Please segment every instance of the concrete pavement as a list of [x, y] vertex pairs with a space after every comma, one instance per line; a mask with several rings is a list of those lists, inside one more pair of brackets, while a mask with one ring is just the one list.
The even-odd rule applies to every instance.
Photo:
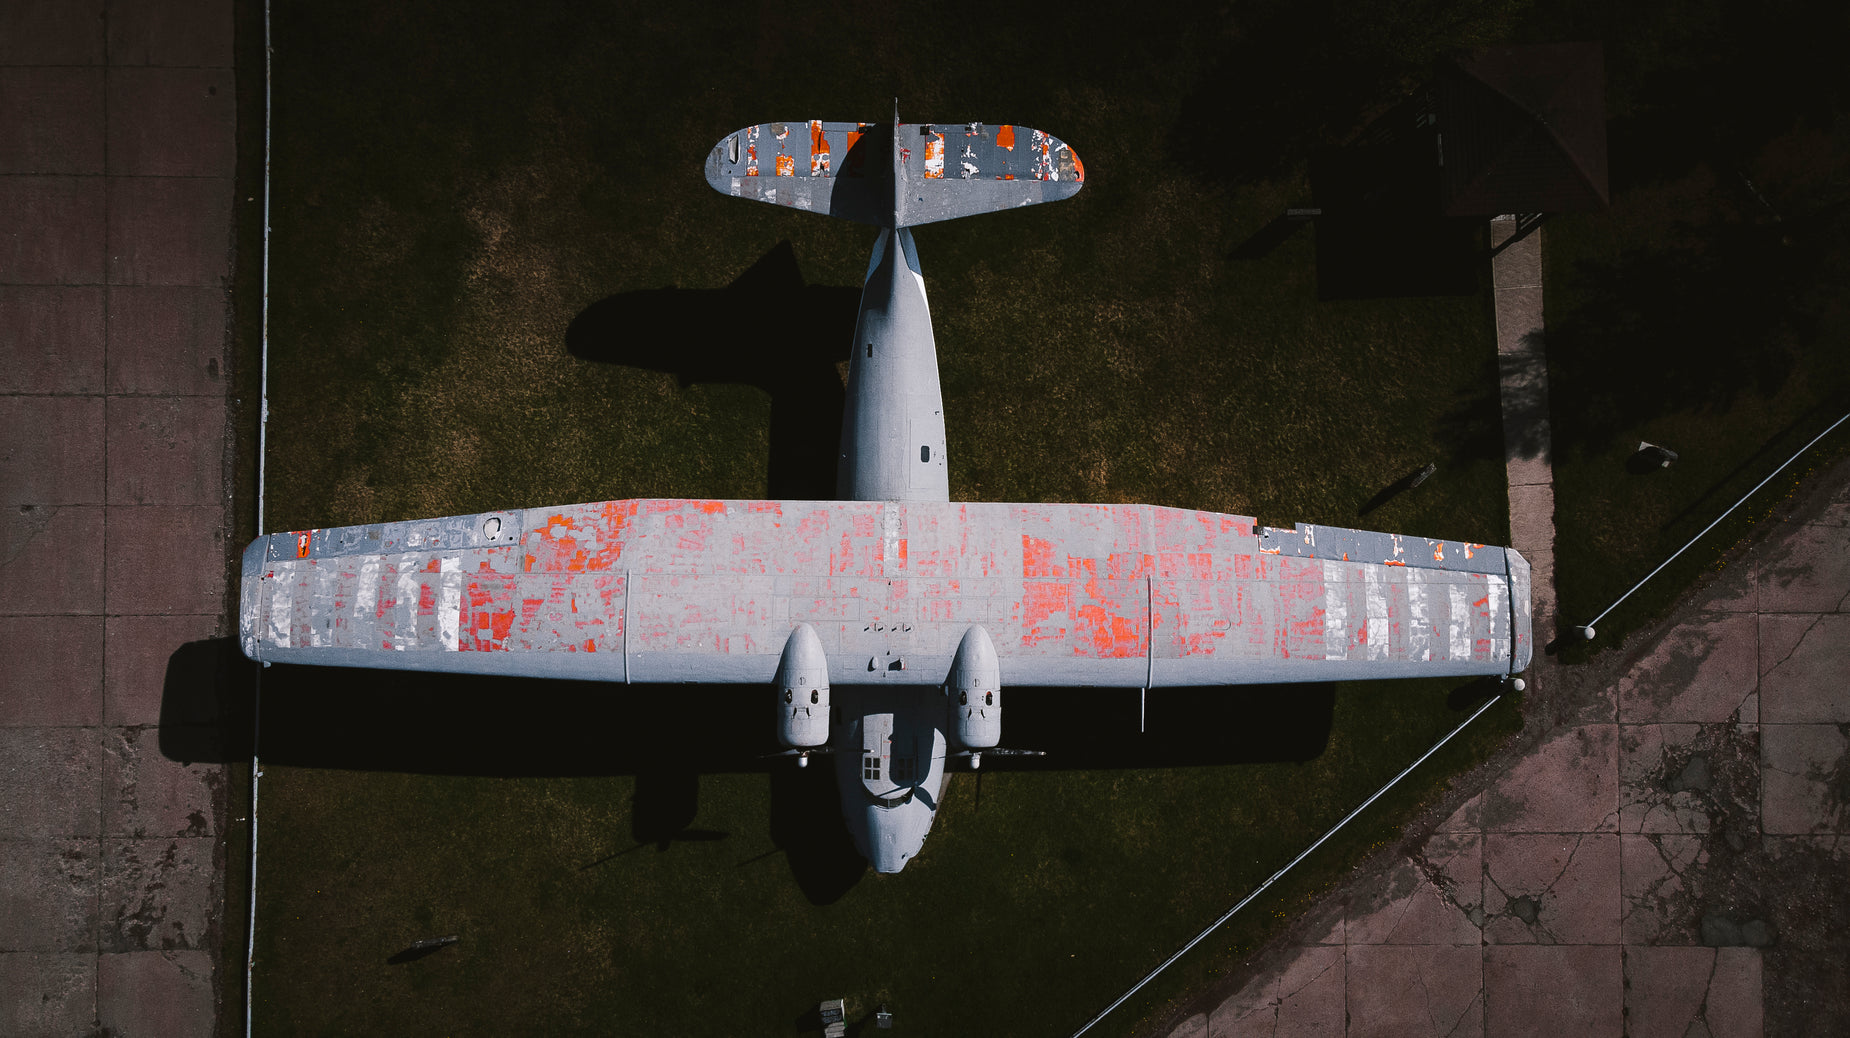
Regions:
[[1172, 1030], [1174, 1038], [1262, 1035], [1733, 1035], [1850, 1033], [1850, 902], [1841, 891], [1850, 870], [1850, 694], [1843, 682], [1850, 648], [1850, 461], [1814, 478], [1801, 504], [1632, 649], [1577, 668], [1556, 668], [1525, 704], [1530, 723], [1517, 743], [1461, 785], [1464, 802], [1409, 832], [1397, 851], [1369, 865], [1252, 961], [1251, 971]]
[[171, 759], [160, 751], [163, 695], [177, 648], [224, 632], [229, 507], [227, 406], [235, 112], [232, 7], [221, 0], [13, 0], [0, 6], [0, 434], [0, 616], [13, 637], [0, 680], [0, 934], [0, 1035], [199, 1035], [212, 1033], [218, 1009], [217, 951], [223, 915], [225, 768]]

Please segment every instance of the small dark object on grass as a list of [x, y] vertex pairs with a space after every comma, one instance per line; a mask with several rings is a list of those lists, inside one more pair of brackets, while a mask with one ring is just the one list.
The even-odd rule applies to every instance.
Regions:
[[1357, 511], [1358, 517], [1367, 515], [1402, 493], [1420, 486], [1436, 473], [1436, 463], [1428, 463], [1421, 468], [1404, 476], [1380, 491]]
[[410, 946], [388, 958], [387, 964], [403, 964], [423, 958], [446, 946], [457, 943], [460, 939], [458, 935], [447, 936], [424, 939], [414, 942]]
[[1627, 469], [1636, 474], [1642, 474], [1671, 466], [1678, 458], [1678, 453], [1663, 446], [1640, 441], [1636, 453], [1628, 460]]
[[875, 1021], [877, 1029], [891, 1029], [893, 1017], [886, 1003], [882, 1002], [877, 1008], [875, 1015]]

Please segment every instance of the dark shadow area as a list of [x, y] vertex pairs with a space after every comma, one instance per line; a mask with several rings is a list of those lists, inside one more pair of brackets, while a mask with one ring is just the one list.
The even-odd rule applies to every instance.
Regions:
[[159, 751], [168, 759], [187, 763], [248, 761], [250, 756], [250, 690], [256, 667], [240, 653], [235, 639], [226, 637], [184, 643], [170, 655], [164, 675], [158, 734]]
[[1003, 744], [1010, 748], [1045, 751], [1046, 756], [997, 760], [994, 766], [1014, 770], [1122, 769], [1310, 760], [1321, 754], [1331, 733], [1336, 687], [1329, 682], [1223, 687], [1158, 688], [1147, 692], [1141, 733], [1139, 729], [1140, 690], [1131, 689], [1067, 688], [1013, 688], [1006, 690]]
[[1321, 215], [1316, 219], [1319, 298], [1326, 300], [1439, 295], [1472, 295], [1480, 290], [1487, 244], [1483, 219], [1441, 217], [1438, 142], [1423, 93], [1403, 102], [1371, 123], [1355, 142], [1344, 147], [1318, 150], [1311, 158], [1312, 191]]
[[691, 828], [698, 811], [699, 775], [691, 769], [651, 769], [637, 773], [632, 806], [632, 835], [639, 847], [653, 844], [658, 852], [666, 852], [674, 842], [708, 842], [726, 839], [729, 833]]
[[456, 941], [452, 940], [437, 940], [435, 941], [420, 941], [390, 956], [385, 962], [389, 965], [399, 965], [417, 961], [435, 954]]
[[1538, 351], [1518, 354], [1499, 354], [1486, 357], [1473, 385], [1494, 387], [1491, 391], [1470, 396], [1461, 395], [1437, 423], [1436, 436], [1446, 449], [1449, 462], [1459, 465], [1488, 460], [1507, 462], [1518, 458], [1551, 461], [1554, 455], [1552, 444], [1543, 442], [1550, 413], [1546, 358]]
[[1734, 501], [1716, 497], [1725, 486], [1745, 489], [1745, 483], [1734, 482], [1745, 473], [1754, 473], [1763, 477], [1842, 414], [1850, 402], [1840, 399], [1811, 407], [1771, 437], [1754, 452], [1713, 483], [1681, 510], [1660, 526], [1660, 530], [1667, 532], [1691, 517], [1705, 523]]
[[1599, 452], [1646, 423], [1670, 413], [1726, 412], [1745, 396], [1769, 397], [1781, 391], [1814, 336], [1822, 308], [1829, 305], [1821, 280], [1832, 268], [1806, 234], [1788, 237], [1780, 225], [1712, 224], [1685, 227], [1680, 240], [1625, 254], [1612, 263], [1582, 262], [1571, 278], [1576, 304], [1551, 325], [1547, 335], [1555, 451]]
[[1263, 258], [1292, 237], [1312, 221], [1311, 217], [1287, 214], [1280, 214], [1229, 253], [1229, 259], [1240, 260], [1253, 260]]
[[[1387, 39], [1407, 34], [1377, 23], [1397, 17], [1390, 4], [1366, 11], [1321, 0], [1303, 3], [1244, 7], [1225, 17], [1226, 24], [1199, 30], [1220, 33], [1229, 42], [1192, 92], [1183, 97], [1167, 142], [1168, 161], [1177, 168], [1194, 171], [1207, 180], [1244, 182], [1279, 176], [1315, 148], [1344, 138], [1405, 68], [1399, 56], [1370, 38], [1385, 31]], [[1429, 25], [1419, 35], [1434, 36]]]
[[1462, 684], [1449, 693], [1446, 701], [1448, 709], [1460, 712], [1473, 710], [1492, 697], [1507, 692], [1514, 692], [1502, 680], [1492, 677], [1486, 677]]
[[1358, 518], [1366, 516], [1400, 495], [1409, 491], [1420, 485], [1433, 474], [1434, 466], [1422, 466], [1409, 472], [1371, 497], [1357, 512]]
[[591, 305], [570, 322], [564, 343], [571, 354], [582, 359], [672, 373], [683, 386], [696, 382], [749, 384], [766, 392], [771, 399], [769, 498], [816, 501], [833, 498], [845, 391], [836, 364], [846, 360], [855, 325], [861, 290], [805, 285], [788, 240], [776, 246], [726, 288], [713, 290], [667, 288], [620, 293]]
[[[823, 755], [803, 769], [781, 760], [771, 770], [770, 834], [774, 844], [783, 852], [799, 888], [812, 904], [825, 905], [839, 901], [869, 870], [868, 863], [854, 847], [843, 819], [833, 759]], [[754, 863], [748, 859], [741, 867]]]

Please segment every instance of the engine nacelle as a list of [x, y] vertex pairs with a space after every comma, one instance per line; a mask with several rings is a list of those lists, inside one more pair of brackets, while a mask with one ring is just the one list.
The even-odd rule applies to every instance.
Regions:
[[805, 750], [828, 744], [830, 725], [830, 691], [827, 659], [818, 634], [808, 623], [798, 623], [788, 638], [774, 678], [779, 722], [778, 738], [783, 746]]
[[982, 626], [971, 626], [960, 643], [952, 664], [946, 690], [955, 739], [962, 749], [981, 750], [998, 746], [1001, 736], [1001, 695], [998, 657], [991, 638]]

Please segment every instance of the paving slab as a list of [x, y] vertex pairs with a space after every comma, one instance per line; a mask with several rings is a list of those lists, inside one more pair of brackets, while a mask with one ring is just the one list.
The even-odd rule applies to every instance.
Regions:
[[1692, 616], [1670, 629], [1619, 682], [1619, 718], [1622, 722], [1657, 721], [1722, 722], [1758, 719], [1737, 714], [1755, 693], [1759, 672], [1759, 623], [1753, 615], [1722, 613]]
[[1842, 550], [1843, 536], [1841, 527], [1824, 523], [1806, 523], [1791, 533], [1771, 553], [1772, 557], [1760, 567], [1758, 573], [1760, 604], [1763, 611], [1826, 613], [1842, 611], [1846, 605], [1846, 594], [1850, 592], [1850, 553]]
[[230, 177], [235, 168], [235, 85], [230, 68], [177, 68], [149, 66], [112, 69], [108, 87], [108, 170], [109, 174], [172, 177]]
[[119, 394], [224, 395], [228, 384], [223, 359], [227, 330], [228, 298], [224, 287], [148, 285], [114, 287], [110, 293], [107, 392]]
[[1761, 1035], [1761, 955], [1755, 948], [1633, 947], [1625, 949], [1626, 1027], [1627, 1038], [1685, 1038], [1688, 1034], [1743, 1038]]
[[1620, 1035], [1623, 1031], [1623, 987], [1621, 949], [1616, 945], [1498, 945], [1484, 951], [1484, 994], [1486, 1005], [1486, 1033], [1501, 1038], [1558, 1038], [1569, 1035]]
[[1209, 1033], [1216, 1038], [1243, 1038], [1260, 1035], [1287, 1034], [1314, 1036], [1335, 1036], [1344, 1034], [1346, 973], [1344, 949], [1339, 946], [1313, 946], [1305, 948], [1281, 973], [1270, 978], [1253, 990], [1239, 992], [1210, 1014]]
[[97, 950], [99, 858], [97, 841], [89, 839], [58, 839], [50, 840], [0, 840], [0, 947], [9, 951], [93, 953]]
[[7, 665], [0, 669], [0, 727], [37, 727], [98, 725], [103, 719], [103, 618], [98, 616], [21, 616], [4, 620], [11, 652]]
[[1437, 833], [1426, 842], [1418, 859], [1406, 859], [1361, 887], [1354, 896], [1346, 922], [1345, 939], [1351, 946], [1367, 944], [1480, 946], [1483, 894], [1482, 837], [1475, 833]]
[[42, 286], [0, 285], [0, 393], [97, 393], [103, 389], [105, 328], [103, 290], [100, 286]]
[[104, 610], [104, 508], [92, 506], [52, 506], [23, 505], [0, 509], [0, 589], [0, 615], [97, 614]]
[[107, 589], [111, 612], [173, 615], [219, 613], [224, 598], [226, 581], [223, 506], [148, 506], [111, 506], [106, 510], [110, 549], [107, 560]]
[[102, 749], [96, 728], [0, 728], [0, 787], [10, 792], [0, 799], [0, 840], [49, 840], [98, 837], [101, 830], [101, 807], [97, 792], [101, 780]]
[[[178, 285], [219, 287], [230, 277], [231, 239], [231, 181], [218, 178], [183, 178], [109, 177], [108, 278], [111, 285]], [[0, 197], [0, 214], [4, 214], [4, 199]]]
[[217, 841], [207, 838], [140, 840], [103, 839], [98, 941], [103, 953], [183, 949], [212, 950], [209, 932], [223, 898], [213, 869]]
[[1618, 944], [1619, 938], [1620, 845], [1617, 834], [1600, 833], [1538, 834], [1492, 834], [1485, 837], [1484, 862], [1485, 940], [1493, 944]]
[[14, 510], [25, 503], [41, 507], [103, 504], [103, 460], [104, 398], [96, 396], [0, 396], [0, 428], [7, 432], [0, 440], [0, 508]]
[[1763, 773], [1763, 826], [1768, 834], [1797, 834], [1846, 833], [1850, 811], [1846, 811], [1845, 798], [1850, 792], [1850, 782], [1846, 782], [1846, 748], [1850, 746], [1850, 737], [1841, 726], [1828, 724], [1771, 724], [1762, 727]]
[[211, 955], [206, 951], [173, 950], [105, 954], [97, 957], [96, 1024], [108, 1033], [123, 1036], [158, 1035], [206, 1035], [212, 1032], [216, 1003], [213, 988], [214, 967]]
[[0, 6], [0, 65], [74, 65], [101, 64], [105, 57], [104, 0], [11, 0]]
[[232, 5], [225, 3], [171, 3], [158, 0], [114, 0], [109, 7], [108, 50], [112, 66], [151, 65], [190, 67], [230, 67], [233, 62], [233, 28]]
[[106, 412], [107, 440], [107, 502], [112, 505], [217, 505], [222, 509], [225, 498], [225, 434], [227, 411], [223, 396], [177, 397], [109, 397]]
[[1422, 1036], [1466, 1038], [1483, 1035], [1483, 962], [1477, 946], [1440, 946], [1405, 947], [1361, 946], [1350, 948], [1347, 964], [1346, 1008], [1349, 1038], [1414, 1038]]
[[1651, 724], [1621, 726], [1622, 831], [1658, 833], [1758, 832], [1760, 793], [1760, 726], [1742, 724]]
[[95, 174], [103, 172], [104, 152], [103, 116], [104, 74], [100, 67], [0, 67], [0, 174]]
[[1620, 936], [1625, 945], [1696, 942], [1696, 903], [1705, 879], [1704, 872], [1709, 860], [1703, 837], [1690, 834], [1621, 834]]
[[[221, 621], [217, 615], [113, 616], [108, 618], [106, 630], [110, 648], [103, 675], [103, 711], [106, 722], [111, 725], [146, 726], [162, 723], [164, 698], [175, 656], [185, 646], [215, 637]], [[188, 718], [186, 723], [211, 723], [216, 717]], [[183, 676], [174, 674], [174, 680], [188, 680]]]
[[1616, 831], [1619, 817], [1618, 745], [1616, 725], [1598, 724], [1562, 728], [1496, 780], [1486, 792], [1481, 818], [1485, 832], [1579, 832]]
[[101, 284], [104, 270], [105, 188], [102, 178], [82, 176], [0, 176], [0, 282], [11, 284], [72, 285]]
[[171, 837], [200, 837], [212, 835], [215, 799], [224, 781], [221, 767], [170, 760], [159, 751], [159, 731], [154, 728], [108, 728], [104, 734], [103, 776], [105, 793], [101, 809], [101, 833], [106, 837], [158, 838]]
[[1850, 614], [1760, 616], [1760, 628], [1769, 651], [1762, 657], [1764, 672], [1761, 682], [1762, 718], [1770, 723], [1850, 723], [1850, 641]]
[[54, 953], [0, 952], [0, 991], [27, 994], [0, 998], [0, 1033], [16, 1038], [68, 1038], [95, 1033], [92, 1026], [97, 998], [97, 956], [93, 953]]

